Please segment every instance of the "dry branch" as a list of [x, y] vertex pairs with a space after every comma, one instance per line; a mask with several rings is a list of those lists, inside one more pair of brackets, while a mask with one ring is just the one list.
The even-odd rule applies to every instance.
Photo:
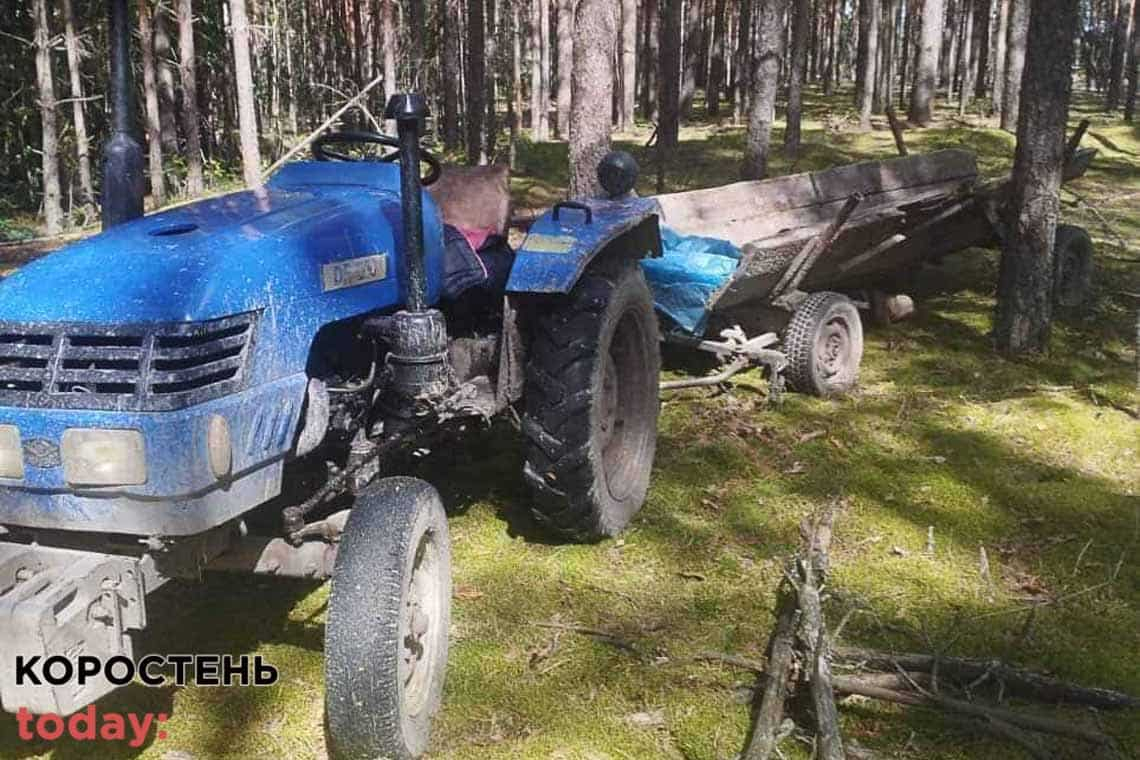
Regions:
[[1009, 694], [1051, 703], [1063, 702], [1111, 709], [1140, 707], [1140, 700], [1127, 694], [1107, 689], [1080, 686], [1024, 669], [1014, 667], [997, 660], [972, 659], [909, 653], [892, 653], [852, 647], [836, 647], [832, 653], [839, 661], [877, 670], [892, 671], [898, 666], [908, 671], [932, 673], [936, 662], [941, 675], [965, 684], [972, 683], [985, 676], [1003, 682]]

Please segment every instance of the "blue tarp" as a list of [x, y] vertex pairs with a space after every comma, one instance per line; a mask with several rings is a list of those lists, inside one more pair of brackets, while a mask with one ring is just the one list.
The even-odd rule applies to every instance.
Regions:
[[711, 296], [728, 281], [737, 267], [741, 256], [741, 251], [727, 241], [699, 236], [682, 236], [667, 228], [661, 228], [662, 257], [642, 260], [643, 269], [654, 296], [657, 310], [666, 316], [682, 331], [695, 336], [704, 335]]

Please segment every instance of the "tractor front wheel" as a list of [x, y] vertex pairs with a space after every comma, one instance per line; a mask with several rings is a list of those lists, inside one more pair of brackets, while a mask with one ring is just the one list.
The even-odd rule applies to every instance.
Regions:
[[449, 537], [445, 513], [438, 492], [425, 482], [409, 477], [392, 477], [373, 484], [358, 496], [342, 536], [334, 569], [325, 635], [326, 727], [331, 758], [405, 760], [420, 756], [427, 748], [432, 716], [440, 707], [447, 657], [451, 594]]
[[660, 358], [659, 337], [652, 296], [636, 260], [593, 268], [585, 273], [570, 294], [539, 305], [526, 371], [524, 431], [528, 440], [525, 476], [535, 495], [533, 514], [539, 522], [564, 538], [589, 541], [619, 534], [645, 502], [656, 447]]

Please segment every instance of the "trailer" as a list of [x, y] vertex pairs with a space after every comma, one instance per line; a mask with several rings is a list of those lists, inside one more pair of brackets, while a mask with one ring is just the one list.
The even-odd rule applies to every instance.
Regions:
[[[974, 154], [960, 149], [860, 163], [820, 171], [658, 196], [664, 256], [643, 261], [667, 340], [716, 354], [728, 363], [715, 377], [664, 383], [666, 389], [718, 383], [750, 365], [765, 365], [778, 392], [785, 377], [795, 390], [825, 396], [846, 392], [856, 384], [863, 345], [862, 312], [879, 321], [890, 321], [908, 311], [908, 298], [897, 296], [920, 267], [960, 252], [1001, 246], [1008, 235], [1010, 181], [981, 182]], [[1084, 229], [1059, 224], [1055, 248], [1055, 302], [1061, 307], [1076, 308], [1088, 298], [1092, 267], [1092, 243]], [[1076, 149], [1080, 132], [1071, 140], [1064, 180], [1083, 175], [1097, 151]]]

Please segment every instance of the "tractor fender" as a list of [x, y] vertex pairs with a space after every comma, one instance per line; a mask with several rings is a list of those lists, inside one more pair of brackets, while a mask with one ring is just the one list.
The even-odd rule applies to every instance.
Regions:
[[586, 268], [596, 258], [618, 253], [635, 258], [657, 257], [661, 255], [659, 224], [660, 210], [656, 200], [648, 198], [632, 198], [615, 201], [599, 200], [560, 203], [535, 221], [517, 252], [507, 286], [509, 293], [569, 293]]

